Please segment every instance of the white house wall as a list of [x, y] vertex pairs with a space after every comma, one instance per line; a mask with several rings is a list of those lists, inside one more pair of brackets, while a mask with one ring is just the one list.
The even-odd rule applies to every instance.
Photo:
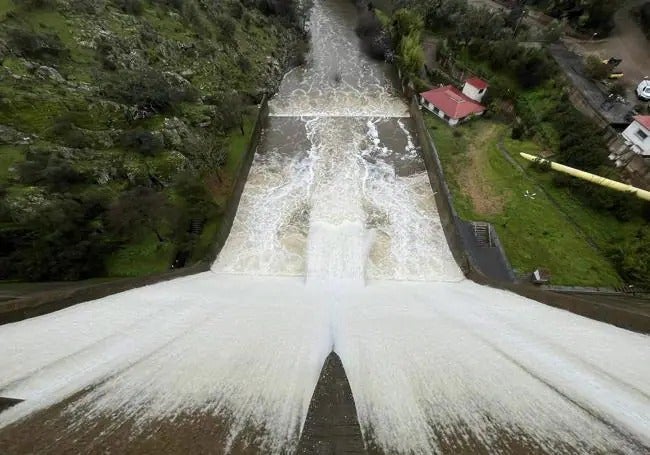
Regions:
[[[622, 134], [625, 139], [633, 144], [633, 148], [635, 152], [641, 154], [645, 156], [650, 156], [650, 131], [639, 123], [634, 121], [626, 128]], [[646, 137], [643, 139], [636, 133], [640, 130], [645, 133]]]
[[466, 82], [463, 87], [462, 93], [475, 101], [480, 103], [486, 92], [486, 89], [480, 89]]

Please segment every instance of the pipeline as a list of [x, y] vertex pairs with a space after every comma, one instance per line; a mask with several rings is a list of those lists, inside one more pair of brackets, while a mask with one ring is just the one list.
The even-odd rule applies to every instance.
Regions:
[[530, 161], [550, 165], [551, 169], [594, 183], [606, 187], [619, 191], [632, 194], [643, 200], [650, 201], [650, 192], [627, 184], [616, 181], [567, 166], [536, 156], [525, 153], [519, 153], [522, 157]]

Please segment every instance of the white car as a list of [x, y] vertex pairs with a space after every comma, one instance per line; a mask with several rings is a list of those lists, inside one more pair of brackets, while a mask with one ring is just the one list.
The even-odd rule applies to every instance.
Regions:
[[650, 101], [650, 80], [643, 80], [638, 86], [636, 90], [636, 93], [639, 99], [646, 101]]

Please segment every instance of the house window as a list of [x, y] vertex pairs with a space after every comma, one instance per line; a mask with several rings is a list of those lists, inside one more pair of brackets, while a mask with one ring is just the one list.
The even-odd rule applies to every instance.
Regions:
[[433, 107], [433, 111], [436, 113], [440, 112], [438, 111], [440, 110], [436, 107]]
[[483, 94], [485, 90], [486, 89], [481, 89], [477, 92], [480, 94]]
[[648, 137], [648, 133], [647, 135], [643, 130], [639, 129], [638, 131], [637, 129], [636, 135], [643, 141]]
[[443, 119], [447, 120], [451, 119], [450, 118], [448, 115], [444, 114]]

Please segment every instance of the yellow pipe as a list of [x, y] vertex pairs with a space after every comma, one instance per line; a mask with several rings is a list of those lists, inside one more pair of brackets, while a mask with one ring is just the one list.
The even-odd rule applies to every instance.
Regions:
[[554, 162], [548, 160], [543, 158], [525, 153], [519, 153], [522, 157], [530, 161], [541, 163], [549, 164], [551, 169], [606, 187], [619, 191], [633, 194], [642, 199], [650, 202], [650, 192], [630, 185], [609, 179], [577, 169]]

